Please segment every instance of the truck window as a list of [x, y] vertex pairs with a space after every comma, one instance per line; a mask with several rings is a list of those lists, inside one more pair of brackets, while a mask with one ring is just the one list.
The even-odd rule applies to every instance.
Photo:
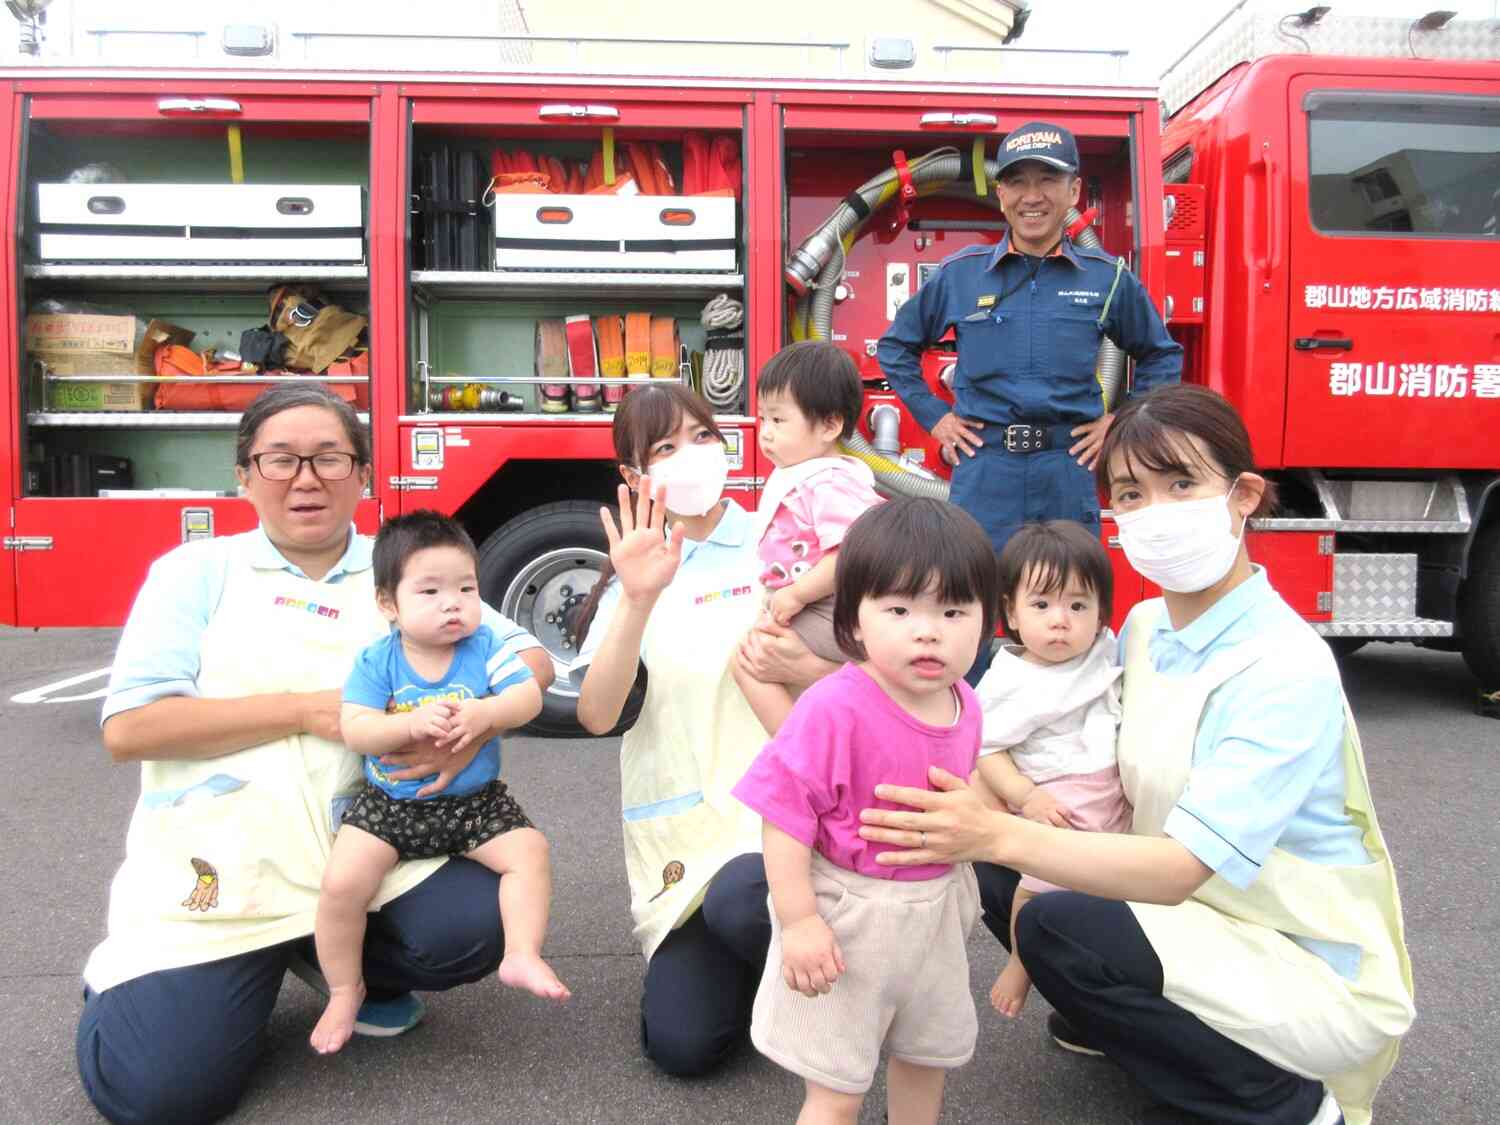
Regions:
[[1341, 92], [1311, 92], [1303, 102], [1308, 113], [1310, 210], [1315, 226], [1324, 233], [1453, 238], [1500, 238], [1500, 99], [1469, 96]]
[[1177, 151], [1165, 161], [1163, 168], [1163, 183], [1168, 185], [1173, 184], [1181, 184], [1189, 182], [1191, 175], [1193, 163], [1193, 151], [1190, 146]]

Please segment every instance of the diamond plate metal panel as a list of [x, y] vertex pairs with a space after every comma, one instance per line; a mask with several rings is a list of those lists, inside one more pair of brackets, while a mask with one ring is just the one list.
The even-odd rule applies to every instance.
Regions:
[[1412, 618], [1401, 620], [1359, 620], [1309, 623], [1318, 634], [1329, 637], [1412, 638], [1433, 638], [1453, 636], [1453, 623], [1431, 619]]
[[1417, 558], [1415, 554], [1346, 554], [1334, 554], [1333, 617], [1335, 622], [1350, 620], [1406, 620], [1416, 618], [1416, 590]]
[[1408, 58], [1493, 59], [1500, 55], [1500, 48], [1490, 20], [1456, 20], [1437, 32], [1413, 30], [1413, 19], [1341, 15], [1337, 8], [1312, 27], [1294, 27], [1288, 13], [1299, 7], [1280, 0], [1255, 0], [1232, 13], [1168, 69], [1161, 81], [1161, 98], [1171, 115], [1237, 64], [1273, 54], [1302, 53]]

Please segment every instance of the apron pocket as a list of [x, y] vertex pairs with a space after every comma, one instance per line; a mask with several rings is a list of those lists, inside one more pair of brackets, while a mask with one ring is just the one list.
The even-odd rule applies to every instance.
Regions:
[[285, 809], [253, 781], [220, 795], [178, 797], [176, 803], [162, 802], [159, 794], [148, 794], [135, 818], [126, 865], [130, 872], [131, 912], [179, 921], [221, 921], [226, 919], [274, 917], [287, 912], [274, 891], [278, 881], [270, 875], [273, 848], [284, 855], [290, 842]]

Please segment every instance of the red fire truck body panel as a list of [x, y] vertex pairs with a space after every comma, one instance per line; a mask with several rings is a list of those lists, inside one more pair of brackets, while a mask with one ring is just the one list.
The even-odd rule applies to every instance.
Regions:
[[[1226, 394], [1247, 417], [1261, 462], [1268, 468], [1495, 470], [1498, 460], [1490, 426], [1475, 423], [1487, 413], [1500, 422], [1500, 380], [1480, 382], [1484, 398], [1475, 393], [1475, 369], [1500, 363], [1500, 343], [1492, 319], [1499, 310], [1494, 234], [1464, 238], [1329, 233], [1320, 229], [1312, 204], [1308, 100], [1429, 95], [1437, 99], [1495, 99], [1500, 89], [1493, 65], [1415, 60], [1288, 56], [1271, 57], [1238, 67], [1178, 113], [1162, 138], [1165, 159], [1192, 149], [1190, 182], [1209, 184], [1208, 303], [1200, 340], [1195, 341], [1203, 381]], [[1438, 368], [1449, 372], [1438, 394]]]

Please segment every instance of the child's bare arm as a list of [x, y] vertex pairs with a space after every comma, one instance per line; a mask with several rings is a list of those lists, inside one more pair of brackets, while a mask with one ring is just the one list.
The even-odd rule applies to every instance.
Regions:
[[829, 551], [807, 572], [788, 585], [773, 592], [769, 604], [771, 615], [778, 624], [785, 625], [804, 608], [833, 594], [835, 589], [837, 549]]
[[496, 695], [466, 700], [457, 705], [446, 739], [440, 739], [440, 744], [457, 753], [476, 741], [481, 743], [503, 732], [521, 726], [535, 718], [542, 711], [543, 699], [539, 684], [533, 677], [522, 682], [510, 685]]
[[408, 712], [388, 713], [358, 704], [346, 702], [342, 704], [340, 722], [343, 738], [347, 748], [362, 755], [377, 756], [392, 752], [427, 738], [437, 738], [447, 733], [454, 706], [446, 701], [438, 701]]
[[978, 769], [986, 785], [1026, 819], [1063, 828], [1072, 827], [1065, 809], [1044, 786], [1038, 786], [1019, 772], [1008, 750], [988, 754], [978, 759]]
[[818, 913], [811, 878], [811, 849], [767, 821], [763, 829], [763, 851], [772, 904], [782, 928], [783, 961], [782, 974], [788, 987], [810, 997], [829, 991], [845, 968], [841, 950], [831, 930]]
[[978, 769], [982, 778], [991, 791], [1013, 808], [1020, 808], [1037, 787], [1021, 773], [1014, 763], [1008, 751], [1003, 750], [986, 754], [978, 758]]

